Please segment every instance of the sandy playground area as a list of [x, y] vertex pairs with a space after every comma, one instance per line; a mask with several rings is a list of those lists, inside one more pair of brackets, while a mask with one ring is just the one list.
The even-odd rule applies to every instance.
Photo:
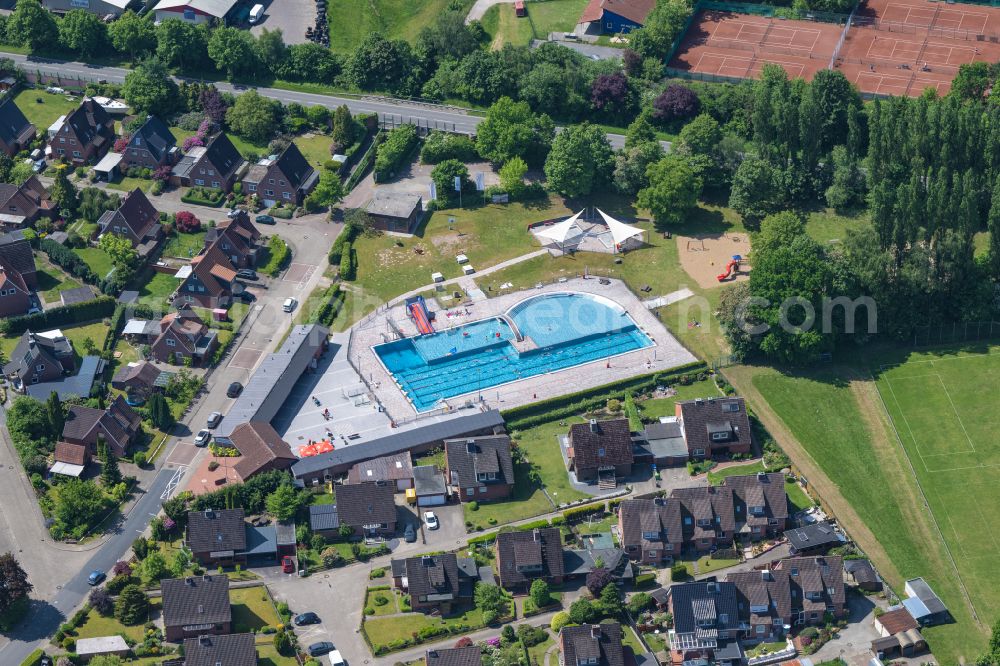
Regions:
[[[702, 288], [712, 288], [749, 278], [749, 267], [747, 259], [751, 248], [749, 235], [745, 233], [726, 233], [693, 237], [676, 235], [681, 266]], [[717, 276], [725, 272], [728, 263], [733, 255], [741, 255], [744, 259], [739, 273], [722, 282], [718, 281]]]

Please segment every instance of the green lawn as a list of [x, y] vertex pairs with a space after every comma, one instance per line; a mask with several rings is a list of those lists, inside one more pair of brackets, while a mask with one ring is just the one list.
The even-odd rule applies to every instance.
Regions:
[[228, 137], [240, 153], [245, 156], [249, 154], [255, 154], [259, 156], [267, 156], [267, 143], [261, 144], [255, 143], [236, 134], [228, 133]]
[[540, 39], [547, 39], [549, 32], [572, 32], [579, 21], [584, 9], [588, 5], [588, 0], [547, 0], [539, 2], [526, 2], [528, 17], [534, 30], [534, 37]]
[[[364, 605], [366, 617], [374, 617], [395, 614], [399, 612], [396, 601], [396, 597], [392, 590], [373, 590], [369, 589], [366, 593], [366, 597]], [[376, 602], [380, 599], [385, 600], [386, 604], [380, 605]], [[373, 613], [366, 613], [369, 608], [375, 611]]]
[[256, 630], [266, 626], [274, 627], [281, 623], [266, 587], [260, 586], [247, 588], [235, 589], [230, 591], [230, 598], [232, 610], [233, 633], [241, 633]]
[[749, 475], [765, 471], [763, 463], [759, 461], [742, 465], [736, 465], [728, 467], [715, 471], [708, 472], [708, 480], [711, 485], [721, 485], [726, 477], [732, 476]]
[[35, 126], [39, 136], [44, 135], [49, 126], [57, 120], [61, 115], [65, 115], [79, 106], [80, 98], [76, 97], [74, 101], [67, 100], [66, 95], [57, 95], [48, 93], [43, 90], [22, 89], [14, 97], [15, 102], [27, 119]]
[[[981, 534], [994, 534], [1000, 526], [1000, 515], [981, 508], [1000, 504], [1000, 476], [995, 465], [1000, 449], [993, 434], [998, 415], [987, 387], [1000, 378], [1000, 355], [962, 355], [950, 349], [939, 356], [921, 355], [900, 359], [879, 376], [878, 387], [899, 432], [908, 461], [903, 459], [894, 435], [871, 431], [846, 376], [834, 369], [797, 377], [764, 370], [753, 376], [753, 385], [875, 535], [901, 577], [890, 575], [889, 582], [901, 592], [903, 578], [923, 576], [946, 604], [957, 623], [927, 628], [925, 636], [941, 663], [968, 662], [984, 650], [986, 630], [1000, 601], [1000, 588], [993, 584], [994, 563], [1000, 551], [992, 539], [984, 541]], [[962, 581], [984, 624], [979, 625], [973, 620], [961, 586]], [[935, 524], [926, 520], [914, 473], [934, 516]], [[944, 530], [944, 543], [938, 530]]]
[[670, 397], [654, 398], [636, 402], [641, 418], [647, 422], [654, 422], [664, 416], [674, 416], [676, 402], [698, 398], [714, 397], [719, 396], [719, 392], [711, 378], [687, 385], [675, 384], [670, 388], [676, 390], [676, 394]]
[[299, 136], [294, 138], [293, 141], [310, 164], [315, 168], [319, 168], [331, 159], [330, 147], [332, 143], [331, 137], [317, 133], [310, 136]]
[[816, 240], [823, 243], [844, 241], [849, 230], [859, 229], [868, 223], [867, 214], [855, 217], [849, 217], [838, 215], [829, 210], [820, 212], [813, 212], [808, 215], [806, 226], [806, 232]]
[[258, 639], [257, 646], [258, 658], [257, 662], [258, 666], [298, 666], [298, 660], [293, 656], [283, 656], [279, 655], [273, 645], [273, 636], [263, 636]]
[[366, 620], [363, 624], [363, 630], [373, 645], [384, 645], [394, 640], [405, 638], [411, 638], [414, 632], [419, 632], [423, 627], [440, 625], [451, 626], [463, 624], [478, 628], [482, 626], [482, 612], [477, 607], [460, 615], [451, 616], [446, 618], [433, 617], [420, 613], [412, 613], [390, 617], [380, 617]]
[[463, 503], [465, 519], [485, 529], [493, 525], [503, 524], [536, 516], [553, 510], [552, 503], [546, 498], [541, 486], [530, 479], [531, 465], [515, 465], [515, 483], [511, 498], [507, 500], [488, 503], [478, 503], [477, 511], [471, 511], [469, 502]]
[[154, 180], [148, 179], [143, 179], [126, 176], [123, 176], [118, 179], [107, 184], [108, 188], [127, 192], [131, 192], [138, 188], [144, 192], [148, 193], [152, 186]]
[[[330, 33], [332, 51], [346, 53], [353, 51], [369, 33], [378, 31], [389, 39], [404, 39], [412, 43], [423, 29], [431, 25], [435, 20], [450, 4], [450, 0], [370, 0], [364, 6], [364, 11], [359, 11], [357, 3], [353, 0], [331, 0], [328, 5], [328, 15], [329, 25], [338, 27]], [[464, 12], [471, 6], [471, 0], [463, 0]]]
[[96, 223], [91, 223], [84, 220], [80, 219], [70, 225], [66, 230], [68, 232], [74, 232], [83, 238], [89, 240], [98, 230], [100, 226]]
[[[87, 620], [76, 631], [75, 639], [101, 637], [122, 634], [127, 638], [140, 642], [144, 637], [144, 623], [129, 626], [121, 623], [113, 617], [104, 617], [92, 610], [88, 614]], [[160, 604], [160, 599], [150, 599], [150, 615], [154, 616]]]
[[188, 259], [197, 255], [203, 249], [206, 230], [193, 233], [175, 233], [168, 238], [163, 250], [162, 256]]
[[521, 448], [529, 462], [534, 466], [543, 484], [554, 502], [562, 504], [590, 496], [571, 487], [556, 435], [568, 433], [569, 424], [585, 422], [582, 418], [573, 418], [566, 421], [567, 425], [560, 425], [558, 421], [544, 424], [522, 431], [516, 435], [517, 445]]
[[[69, 327], [58, 327], [71, 342], [78, 358], [84, 355], [83, 342], [86, 338], [90, 338], [99, 350], [102, 348], [109, 329], [102, 321], [81, 326]], [[16, 346], [20, 336], [7, 336], [0, 338], [0, 353], [8, 358]]]
[[815, 505], [815, 503], [798, 483], [787, 477], [785, 483], [785, 489], [788, 500], [791, 506], [791, 511], [796, 512], [807, 509]]
[[527, 46], [533, 37], [530, 21], [525, 17], [517, 17], [512, 4], [499, 4], [488, 8], [481, 21], [484, 29], [490, 38], [491, 48], [497, 50], [507, 43], [519, 46]]
[[[549, 633], [546, 640], [541, 643], [527, 649], [532, 666], [544, 664], [544, 654], [556, 643]], [[553, 663], [551, 659], [549, 663]]]
[[166, 307], [167, 303], [166, 300], [168, 296], [176, 290], [179, 285], [180, 281], [172, 275], [158, 272], [154, 272], [149, 280], [139, 291], [140, 302], [153, 306]]
[[98, 248], [87, 247], [85, 248], [78, 248], [74, 250], [100, 279], [102, 279], [108, 275], [114, 267], [111, 259], [102, 249]]
[[59, 293], [65, 290], [80, 287], [81, 283], [71, 277], [55, 266], [39, 262], [36, 256], [36, 271], [38, 282], [38, 291], [46, 303], [59, 303]]

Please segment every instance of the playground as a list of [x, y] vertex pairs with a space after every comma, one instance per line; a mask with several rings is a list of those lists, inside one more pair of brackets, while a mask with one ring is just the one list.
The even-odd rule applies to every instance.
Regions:
[[[750, 252], [750, 242], [749, 235], [745, 233], [723, 233], [725, 234], [705, 235], [695, 237], [675, 236], [681, 265], [687, 274], [692, 277], [700, 288], [713, 288], [748, 279], [749, 275], [749, 264], [747, 260]], [[727, 274], [727, 268], [733, 260], [734, 255], [741, 257], [738, 271], [730, 271], [726, 278], [719, 280], [720, 276]]]

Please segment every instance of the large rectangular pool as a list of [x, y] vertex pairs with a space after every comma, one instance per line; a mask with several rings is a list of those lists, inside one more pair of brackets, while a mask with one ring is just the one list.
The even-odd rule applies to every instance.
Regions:
[[[623, 308], [604, 298], [578, 293], [553, 293], [530, 298], [508, 310], [508, 318], [486, 319], [432, 334], [398, 340], [375, 346], [373, 350], [419, 413], [439, 406], [442, 400], [479, 391], [521, 379], [553, 372], [651, 346], [652, 342]], [[518, 338], [509, 321], [534, 345], [532, 349], [519, 352], [512, 342]]]

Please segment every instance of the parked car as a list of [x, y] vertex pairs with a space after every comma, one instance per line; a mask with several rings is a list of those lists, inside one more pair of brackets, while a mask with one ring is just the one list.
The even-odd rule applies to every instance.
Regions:
[[283, 311], [287, 313], [291, 313], [295, 308], [297, 304], [297, 300], [292, 297], [288, 297], [283, 303]]
[[321, 620], [315, 612], [305, 612], [294, 617], [293, 622], [296, 626], [302, 626], [306, 625], [317, 624], [321, 622]]
[[54, 86], [50, 86], [46, 88], [46, 92], [53, 94], [65, 94], [66, 91], [63, 88]]
[[235, 398], [239, 396], [243, 389], [243, 385], [238, 382], [232, 382], [227, 389], [227, 396], [231, 398]]
[[295, 572], [295, 563], [292, 557], [288, 556], [284, 556], [282, 559], [282, 569], [283, 573], [289, 574]]
[[234, 208], [233, 208], [228, 211], [227, 212], [227, 218], [231, 219], [236, 217], [241, 213], [240, 209]]
[[209, 430], [205, 429], [201, 429], [197, 434], [194, 440], [195, 446], [199, 447], [203, 447], [207, 445], [211, 439], [212, 436]]
[[207, 426], [209, 429], [213, 429], [217, 427], [222, 420], [223, 416], [219, 411], [215, 411], [210, 414], [207, 420]]
[[334, 650], [335, 648], [334, 644], [328, 641], [319, 641], [321, 642], [314, 643], [308, 646], [307, 651], [311, 657], [316, 657], [324, 655]]
[[439, 522], [437, 517], [433, 511], [426, 511], [423, 515], [425, 523], [430, 530], [436, 530], [439, 526]]
[[255, 221], [259, 224], [272, 225], [276, 225], [276, 221], [272, 216], [263, 214], [256, 216]]
[[346, 666], [346, 662], [343, 658], [341, 654], [338, 650], [334, 650], [329, 654], [329, 658], [331, 666]]
[[404, 530], [404, 540], [408, 543], [412, 543], [416, 541], [416, 531], [414, 526], [411, 522], [411, 524], [407, 524]]
[[46, 161], [44, 159], [40, 159], [32, 163], [32, 168], [33, 172], [37, 173], [41, 173], [46, 169], [47, 165]]
[[88, 584], [91, 586], [97, 586], [107, 578], [105, 572], [99, 570], [95, 570], [90, 573], [88, 577]]
[[255, 270], [249, 269], [242, 269], [237, 271], [236, 277], [241, 279], [254, 281], [258, 279], [258, 275]]
[[249, 291], [245, 290], [239, 294], [239, 298], [245, 303], [254, 303], [257, 299], [256, 295]]
[[252, 25], [258, 23], [263, 16], [264, 12], [264, 6], [261, 4], [257, 4], [252, 7], [249, 15], [248, 22]]

